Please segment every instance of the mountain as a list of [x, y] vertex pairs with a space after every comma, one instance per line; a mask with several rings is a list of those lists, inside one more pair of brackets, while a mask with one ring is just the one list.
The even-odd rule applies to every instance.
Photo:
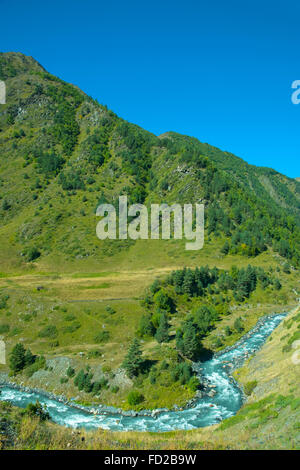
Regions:
[[[128, 123], [72, 85], [66, 83], [50, 74], [36, 61], [19, 53], [1, 53], [0, 58], [0, 78], [7, 83], [7, 104], [1, 107], [0, 123], [1, 225], [0, 239], [7, 248], [0, 257], [7, 269], [13, 269], [35, 259], [48, 267], [57, 263], [57, 257], [70, 261], [102, 259], [125, 250], [135, 252], [141, 243], [130, 240], [101, 243], [95, 236], [95, 210], [100, 201], [116, 202], [120, 194], [128, 194], [130, 202], [190, 202], [203, 201], [206, 205], [207, 234], [214, 239], [231, 238], [229, 252], [255, 256], [271, 246], [294, 265], [299, 264], [299, 245], [300, 183], [273, 170], [249, 165], [238, 157], [189, 137], [170, 132], [158, 137], [133, 124]], [[174, 244], [181, 251], [182, 244]]]
[[[194, 396], [200, 386], [191, 367], [191, 361], [233, 345], [265, 314], [291, 310], [298, 302], [300, 251], [300, 182], [270, 169], [250, 165], [237, 157], [191, 137], [169, 132], [157, 136], [123, 119], [76, 87], [50, 74], [34, 59], [19, 53], [1, 53], [0, 58], [0, 80], [5, 81], [7, 93], [6, 105], [0, 105], [0, 333], [10, 354], [19, 343], [26, 348], [27, 364], [14, 376], [13, 364], [0, 365], [0, 372], [6, 379], [74, 397], [81, 403], [100, 403], [129, 409], [183, 406]], [[127, 194], [130, 203], [143, 203], [148, 207], [153, 203], [203, 203], [205, 207], [205, 244], [201, 251], [185, 251], [185, 240], [99, 240], [96, 236], [96, 207], [105, 202], [117, 205], [119, 196]], [[251, 366], [248, 371], [241, 371], [240, 382], [266, 381]], [[276, 346], [265, 366], [273, 374], [272, 355], [278, 357], [279, 341], [275, 332]], [[264, 386], [287, 395], [292, 392], [269, 382]], [[266, 398], [258, 387], [258, 400]], [[296, 387], [294, 375], [289, 388]], [[132, 372], [132, 356], [137, 360]]]

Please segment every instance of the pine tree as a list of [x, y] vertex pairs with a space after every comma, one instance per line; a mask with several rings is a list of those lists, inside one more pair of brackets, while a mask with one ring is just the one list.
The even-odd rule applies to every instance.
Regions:
[[274, 283], [274, 286], [276, 290], [280, 290], [282, 286], [279, 280], [280, 279], [276, 279]]
[[200, 349], [200, 345], [199, 341], [197, 337], [197, 331], [195, 326], [191, 318], [184, 323], [183, 331], [178, 330], [176, 337], [176, 346], [178, 350], [182, 352], [183, 355], [192, 360], [196, 358], [198, 354]]
[[143, 315], [142, 316], [139, 323], [139, 332], [141, 336], [154, 336], [156, 330], [153, 324], [151, 314], [147, 313]]
[[86, 393], [90, 393], [91, 392], [93, 388], [93, 384], [92, 384], [91, 380], [93, 376], [91, 373], [86, 373], [84, 377], [84, 384], [83, 388]]
[[35, 357], [32, 353], [30, 349], [27, 349], [25, 355], [25, 366], [28, 366], [34, 363], [35, 361]]
[[238, 333], [240, 333], [244, 330], [241, 319], [240, 317], [236, 319], [234, 323], [234, 327]]
[[17, 343], [14, 347], [10, 355], [9, 364], [10, 364], [10, 368], [14, 374], [21, 371], [25, 366], [25, 349], [23, 345], [19, 343]]
[[168, 342], [169, 338], [168, 332], [169, 330], [169, 325], [167, 317], [168, 316], [164, 313], [163, 313], [160, 318], [159, 326], [157, 330], [155, 335], [155, 339], [160, 343], [164, 342]]
[[140, 344], [137, 338], [134, 338], [130, 346], [127, 354], [123, 362], [122, 366], [126, 371], [127, 375], [131, 378], [137, 375], [140, 371], [142, 367], [143, 361], [142, 357], [142, 352], [140, 346]]
[[79, 390], [82, 390], [84, 386], [85, 382], [85, 374], [83, 369], [81, 369], [78, 373], [74, 380], [74, 384], [78, 387]]
[[195, 283], [194, 285], [195, 279], [194, 274], [191, 269], [187, 269], [184, 277], [183, 284], [182, 289], [183, 287], [183, 292], [189, 295], [190, 296], [192, 295], [195, 289]]
[[229, 253], [230, 247], [230, 246], [227, 240], [226, 240], [221, 250], [221, 252], [225, 255], [227, 255]]

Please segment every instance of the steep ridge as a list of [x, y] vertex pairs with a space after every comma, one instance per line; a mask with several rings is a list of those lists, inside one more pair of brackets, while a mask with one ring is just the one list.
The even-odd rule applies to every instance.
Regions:
[[[36, 61], [19, 53], [0, 54], [0, 79], [6, 82], [7, 102], [0, 109], [0, 332], [9, 353], [18, 341], [31, 349], [41, 362], [18, 376], [14, 380], [77, 398], [80, 402], [93, 400], [89, 392], [79, 390], [66, 371], [73, 368], [86, 378], [91, 366], [95, 379], [103, 384], [97, 402], [119, 407], [132, 408], [126, 400], [129, 391], [134, 387], [144, 394], [144, 402], [136, 407], [184, 406], [195, 394], [195, 383], [190, 375], [190, 358], [177, 353], [186, 331], [190, 334], [190, 344], [194, 343], [193, 330], [197, 321], [197, 335], [209, 353], [230, 346], [254, 326], [261, 316], [287, 310], [296, 305], [299, 287], [300, 241], [299, 215], [300, 183], [273, 170], [252, 166], [235, 156], [190, 137], [168, 132], [158, 137], [124, 120], [76, 87], [50, 74]], [[288, 436], [293, 435], [292, 447], [297, 446], [297, 421], [290, 419], [287, 430], [281, 437], [280, 427], [291, 411], [298, 410], [297, 367], [289, 374], [289, 362], [300, 321], [289, 318], [278, 331], [288, 330], [279, 338], [277, 330], [264, 348], [237, 376], [249, 393], [249, 403], [234, 417], [217, 428], [178, 434], [183, 448], [224, 447], [271, 447], [277, 444], [288, 447]], [[128, 195], [129, 203], [205, 203], [205, 246], [198, 252], [185, 252], [183, 240], [98, 240], [95, 234], [96, 223], [95, 210], [99, 203], [108, 202], [116, 205], [121, 194]], [[137, 336], [141, 341], [142, 353], [150, 370], [135, 379], [127, 377], [120, 368], [132, 339]], [[176, 447], [179, 438], [129, 434], [127, 438], [141, 447], [156, 445]], [[92, 446], [97, 447], [104, 435], [99, 431], [85, 440]], [[56, 433], [69, 433], [51, 425], [53, 442], [57, 444]], [[154, 334], [159, 328], [167, 338], [159, 342]], [[204, 271], [204, 285], [194, 281]], [[19, 416], [17, 411], [3, 409], [3, 413]], [[282, 375], [278, 376], [273, 358], [278, 362]], [[38, 429], [33, 432], [33, 447], [39, 435]], [[187, 267], [203, 267], [193, 274]], [[258, 432], [267, 433], [268, 438], [260, 440]], [[124, 435], [117, 446], [126, 445]]]
[[[1, 53], [0, 58], [0, 79], [5, 80], [7, 89], [7, 105], [2, 105], [0, 117], [1, 227], [0, 239], [9, 250], [9, 258], [2, 253], [2, 261], [7, 267], [26, 266], [26, 262], [42, 259], [49, 268], [58, 257], [73, 261], [111, 256], [139, 244], [129, 239], [112, 243], [100, 242], [95, 236], [95, 210], [99, 202], [117, 202], [119, 194], [127, 194], [130, 202], [205, 202], [207, 210], [206, 217], [207, 234], [220, 241], [230, 237], [229, 252], [255, 256], [270, 246], [294, 265], [299, 264], [299, 232], [300, 184], [272, 170], [249, 165], [237, 157], [191, 138], [170, 132], [159, 137], [123, 120], [72, 85], [68, 84], [48, 73], [33, 59], [18, 53]], [[177, 251], [181, 251], [181, 245], [174, 243]]]

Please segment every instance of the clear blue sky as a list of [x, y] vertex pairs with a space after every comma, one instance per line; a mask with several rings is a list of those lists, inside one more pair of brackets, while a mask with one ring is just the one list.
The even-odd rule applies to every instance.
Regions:
[[197, 137], [202, 141], [232, 152], [253, 164], [272, 167], [291, 177], [300, 176], [300, 106], [291, 103], [291, 83], [300, 78], [300, 1], [229, 0], [201, 1], [141, 1], [64, 0], [40, 1], [0, 0], [0, 51], [20, 51], [35, 58], [50, 72], [76, 85], [124, 118], [141, 126], [158, 135], [169, 130]]

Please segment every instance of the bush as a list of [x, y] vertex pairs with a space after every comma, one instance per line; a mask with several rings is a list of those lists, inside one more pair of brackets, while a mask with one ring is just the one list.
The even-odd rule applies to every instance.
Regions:
[[153, 324], [151, 314], [147, 313], [145, 314], [143, 314], [140, 320], [139, 325], [138, 332], [140, 336], [154, 336], [156, 329]]
[[199, 379], [195, 376], [192, 376], [187, 385], [188, 387], [192, 392], [196, 392], [198, 389], [200, 385]]
[[21, 343], [17, 343], [12, 350], [10, 354], [10, 356], [9, 363], [11, 372], [14, 374], [21, 371], [25, 366], [25, 355], [26, 351], [24, 347]]
[[64, 317], [65, 321], [72, 321], [76, 319], [76, 316], [72, 314], [69, 314]]
[[40, 421], [50, 420], [50, 415], [47, 410], [45, 406], [44, 408], [39, 402], [40, 401], [36, 401], [36, 403], [29, 403], [25, 409], [25, 414], [32, 416], [38, 417]]
[[135, 406], [143, 402], [144, 401], [144, 397], [142, 394], [135, 390], [132, 390], [128, 395], [127, 400], [129, 405], [131, 406]]
[[141, 371], [143, 366], [142, 352], [139, 341], [135, 338], [134, 338], [130, 345], [127, 353], [121, 366], [121, 367], [125, 369], [126, 373], [129, 378], [133, 378], [133, 377], [138, 375]]
[[253, 381], [247, 382], [244, 387], [245, 394], [248, 396], [250, 396], [257, 385], [257, 381], [255, 380]]
[[76, 331], [80, 328], [81, 328], [81, 324], [77, 321], [75, 322], [74, 323], [63, 328], [63, 333], [74, 333]]
[[116, 313], [116, 310], [111, 307], [112, 306], [108, 306], [104, 309], [108, 312], [106, 313], [112, 314]]
[[98, 333], [94, 338], [95, 343], [103, 343], [107, 341], [109, 341], [108, 340], [110, 336], [109, 331], [102, 331]]
[[0, 309], [3, 309], [7, 307], [7, 301], [6, 297], [2, 297], [0, 300]]
[[237, 332], [240, 333], [244, 330], [244, 326], [243, 328], [241, 318], [237, 318], [234, 323], [234, 327]]
[[226, 336], [230, 336], [232, 333], [231, 328], [227, 325], [225, 329], [225, 334]]
[[216, 348], [219, 348], [223, 346], [223, 343], [220, 337], [216, 337], [215, 341], [214, 339], [214, 344]]
[[66, 372], [67, 376], [70, 378], [72, 378], [75, 374], [75, 369], [70, 366], [69, 366]]
[[35, 362], [27, 367], [26, 367], [25, 371], [25, 375], [29, 378], [36, 372], [41, 369], [45, 369], [46, 365], [46, 361], [44, 357], [42, 356], [36, 358]]
[[26, 261], [31, 262], [31, 261], [35, 261], [37, 259], [41, 256], [41, 252], [35, 247], [31, 247], [26, 250], [25, 250], [24, 254]]
[[8, 333], [10, 329], [10, 325], [6, 324], [2, 324], [1, 326], [0, 324], [0, 334]]
[[62, 167], [65, 162], [65, 161], [61, 156], [53, 154], [47, 153], [42, 153], [37, 159], [37, 161], [41, 171], [48, 176], [52, 174], [54, 175], [58, 174], [59, 171]]
[[55, 325], [49, 325], [45, 327], [38, 333], [38, 335], [39, 337], [46, 338], [46, 337], [51, 338], [56, 338], [58, 334], [58, 331]]
[[87, 353], [88, 360], [89, 359], [94, 358], [98, 358], [102, 356], [102, 351], [98, 350], [92, 350]]
[[154, 296], [154, 301], [158, 308], [167, 312], [172, 313], [175, 311], [175, 305], [173, 299], [163, 290], [159, 290]]
[[186, 362], [182, 362], [172, 366], [172, 368], [170, 372], [171, 373], [171, 377], [174, 382], [178, 381], [183, 385], [188, 384], [190, 380], [193, 376], [193, 372], [192, 368], [190, 364]]

